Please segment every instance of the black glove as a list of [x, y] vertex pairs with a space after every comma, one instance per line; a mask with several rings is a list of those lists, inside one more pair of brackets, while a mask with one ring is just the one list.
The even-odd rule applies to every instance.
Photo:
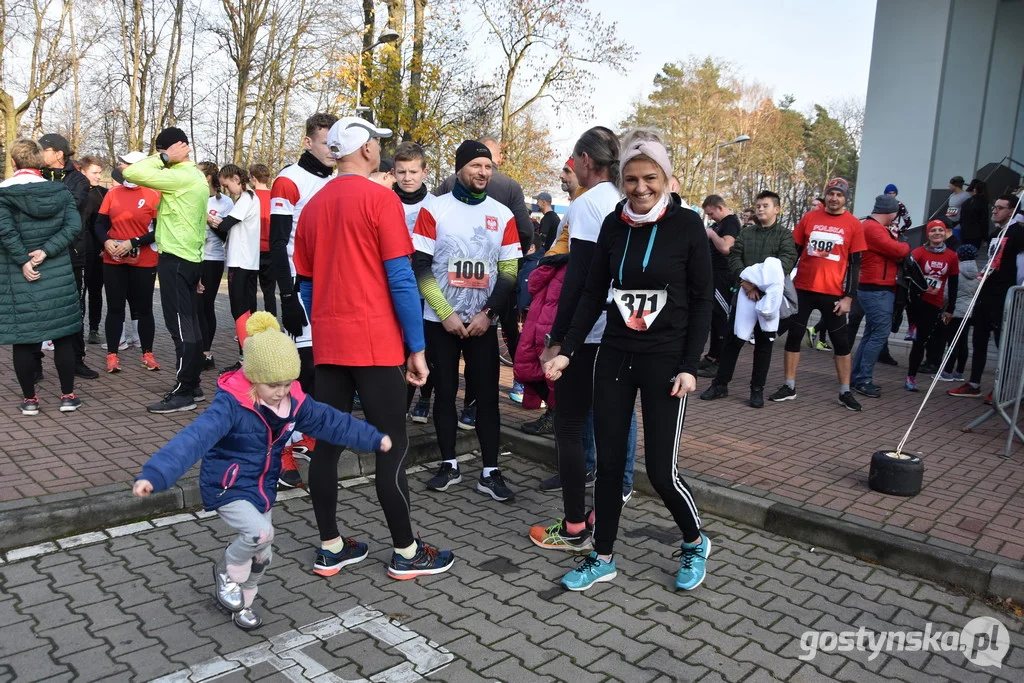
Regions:
[[303, 329], [308, 323], [307, 317], [304, 310], [295, 293], [281, 296], [282, 310], [282, 315], [285, 329], [294, 337], [301, 336]]

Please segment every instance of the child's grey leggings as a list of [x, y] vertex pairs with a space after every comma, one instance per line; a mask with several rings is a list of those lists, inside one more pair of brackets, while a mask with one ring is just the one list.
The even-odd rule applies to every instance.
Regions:
[[257, 585], [272, 557], [272, 542], [274, 534], [271, 519], [271, 511], [261, 512], [250, 502], [242, 500], [236, 500], [220, 507], [215, 511], [227, 524], [237, 531], [239, 535], [225, 550], [225, 559], [227, 572], [230, 578], [241, 586], [246, 595], [247, 607], [255, 593]]

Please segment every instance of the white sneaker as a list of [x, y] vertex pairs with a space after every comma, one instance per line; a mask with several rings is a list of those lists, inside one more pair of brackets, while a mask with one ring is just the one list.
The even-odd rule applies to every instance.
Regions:
[[54, 351], [54, 346], [52, 340], [47, 340], [43, 342], [41, 347], [43, 351]]

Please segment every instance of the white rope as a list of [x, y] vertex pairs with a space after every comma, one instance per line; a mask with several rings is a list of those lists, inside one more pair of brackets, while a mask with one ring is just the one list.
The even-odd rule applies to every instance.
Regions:
[[[958, 342], [971, 317], [976, 302], [992, 270], [993, 259], [989, 258], [981, 277], [979, 285], [972, 298], [962, 321], [950, 345], [946, 351], [933, 379], [912, 421], [896, 449], [897, 455], [901, 454], [906, 443], [935, 387], [940, 380], [940, 375], [954, 351]], [[1013, 221], [1011, 219], [995, 238], [997, 244], [1001, 244], [1002, 240]], [[1014, 217], [1022, 199], [1018, 196], [1018, 202], [1010, 217]]]

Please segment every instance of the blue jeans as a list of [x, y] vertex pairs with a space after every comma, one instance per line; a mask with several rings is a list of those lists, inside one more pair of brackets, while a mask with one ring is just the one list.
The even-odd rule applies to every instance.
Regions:
[[865, 328], [861, 341], [856, 350], [852, 364], [852, 385], [871, 383], [874, 367], [889, 335], [895, 297], [895, 293], [890, 291], [868, 291], [860, 289], [856, 295], [864, 312]]
[[[596, 444], [594, 434], [594, 425], [593, 410], [591, 409], [588, 414], [583, 430], [583, 448], [585, 456], [585, 467], [588, 472], [596, 472]], [[634, 409], [629, 432], [626, 466], [623, 481], [623, 487], [633, 489], [633, 474], [638, 433], [636, 413]]]

